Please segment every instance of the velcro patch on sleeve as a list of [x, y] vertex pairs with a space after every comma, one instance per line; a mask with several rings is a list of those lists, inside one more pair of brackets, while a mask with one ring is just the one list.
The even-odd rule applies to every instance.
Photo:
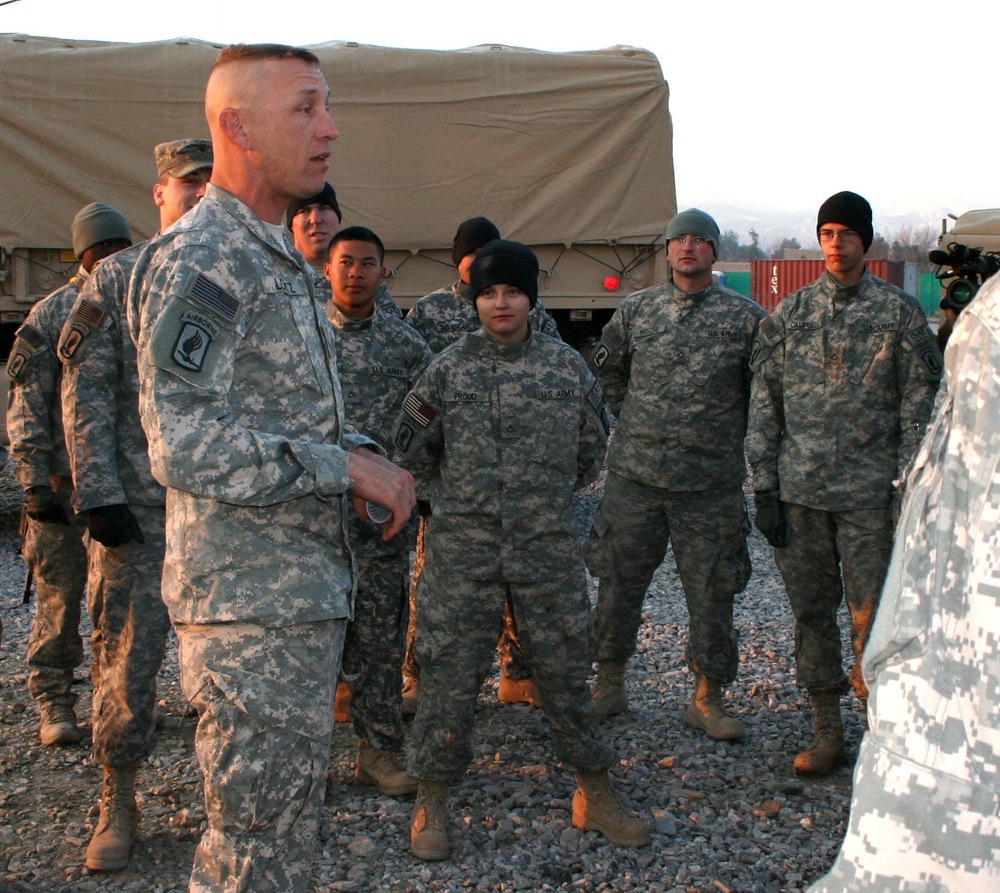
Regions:
[[57, 349], [61, 359], [68, 361], [73, 359], [80, 347], [88, 336], [102, 324], [106, 314], [101, 306], [90, 299], [84, 298], [78, 302], [68, 320]]
[[404, 413], [417, 424], [421, 427], [425, 428], [432, 422], [436, 415], [436, 410], [430, 405], [421, 400], [415, 393], [411, 391], [404, 400], [402, 408]]
[[35, 350], [45, 345], [44, 336], [35, 328], [29, 324], [24, 324], [16, 331], [16, 338], [24, 342], [29, 347]]
[[199, 272], [193, 279], [186, 290], [185, 297], [193, 303], [201, 306], [215, 313], [230, 323], [234, 322], [238, 315], [241, 304], [239, 300], [220, 287], [203, 274]]

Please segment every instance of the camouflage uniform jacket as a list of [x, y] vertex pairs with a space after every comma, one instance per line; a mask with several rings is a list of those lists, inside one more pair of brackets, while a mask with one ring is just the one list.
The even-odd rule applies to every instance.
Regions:
[[76, 485], [73, 499], [76, 510], [82, 512], [95, 507], [125, 503], [148, 506], [164, 506], [166, 492], [151, 474], [146, 439], [140, 423], [138, 407], [139, 383], [134, 344], [125, 326], [124, 305], [132, 270], [146, 243], [139, 243], [99, 262], [77, 299], [59, 340], [59, 356], [64, 365], [63, 406], [71, 464]]
[[626, 296], [605, 329], [592, 358], [610, 408], [620, 419], [608, 452], [608, 469], [638, 483], [674, 491], [696, 491], [740, 486], [746, 475], [743, 445], [750, 391], [749, 359], [758, 324], [765, 313], [759, 305], [714, 283], [694, 294], [683, 293], [670, 282]]
[[[332, 302], [326, 305], [326, 312], [337, 331], [337, 354], [346, 421], [356, 429], [388, 449], [396, 420], [406, 396], [434, 357], [422, 336], [397, 317], [385, 313], [376, 305], [373, 315], [365, 319], [347, 318]], [[386, 542], [381, 539], [381, 530], [370, 522], [360, 520], [352, 513], [351, 539], [357, 548], [363, 547], [366, 554], [397, 554], [412, 547], [412, 537], [401, 534]]]
[[[450, 285], [420, 298], [410, 310], [405, 320], [423, 336], [434, 353], [438, 354], [464, 334], [477, 331], [481, 324], [469, 286], [458, 280]], [[559, 340], [559, 332], [554, 320], [545, 310], [541, 301], [537, 301], [529, 315], [529, 323], [532, 328]]]
[[345, 430], [334, 333], [314, 295], [312, 274], [288, 244], [279, 245], [261, 220], [233, 196], [210, 184], [204, 199], [173, 226], [153, 240], [135, 266], [130, 304], [139, 311], [138, 356], [141, 383], [140, 406], [154, 475], [168, 488], [163, 595], [174, 623], [252, 622], [266, 627], [347, 617], [353, 584], [352, 559], [344, 534], [348, 477], [347, 450], [372, 441]]
[[7, 373], [12, 383], [7, 416], [10, 455], [16, 462], [15, 476], [23, 487], [51, 486], [53, 477], [71, 478], [71, 472], [65, 442], [61, 403], [62, 369], [56, 351], [61, 329], [88, 274], [81, 267], [71, 281], [55, 291], [35, 305], [18, 331], [8, 359]]
[[407, 398], [396, 429], [397, 459], [416, 476], [419, 497], [432, 500], [433, 514], [427, 524], [426, 559], [469, 579], [529, 582], [563, 576], [581, 560], [573, 511], [573, 491], [597, 476], [607, 441], [607, 418], [600, 387], [577, 351], [547, 336], [533, 332], [525, 343], [505, 346], [481, 331], [467, 335], [436, 358]]
[[786, 297], [760, 327], [751, 365], [754, 373], [747, 447], [755, 492], [779, 490], [784, 501], [826, 511], [846, 511], [887, 506], [895, 479], [901, 476], [925, 432], [941, 373], [941, 355], [920, 306], [908, 294], [865, 271], [859, 284], [842, 288], [828, 274]]
[[870, 729], [862, 744], [854, 790], [851, 819], [842, 850], [829, 876], [810, 891], [934, 890], [976, 893], [996, 890], [1000, 869], [1000, 647], [1000, 564], [997, 559], [1000, 526], [1000, 415], [1000, 277], [994, 277], [960, 316], [946, 350], [947, 395], [913, 462], [889, 572], [864, 654], [863, 671], [870, 688]]

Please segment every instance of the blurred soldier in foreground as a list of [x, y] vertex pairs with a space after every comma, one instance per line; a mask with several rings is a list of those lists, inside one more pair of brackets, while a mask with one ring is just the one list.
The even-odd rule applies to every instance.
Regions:
[[1000, 597], [1000, 415], [1000, 277], [994, 276], [957, 320], [945, 356], [947, 395], [908, 473], [907, 492], [888, 575], [863, 658], [864, 675], [870, 688], [870, 729], [863, 741], [855, 774], [849, 827], [837, 860], [828, 875], [810, 888], [809, 893], [886, 893], [928, 891], [936, 893], [995, 893], [1000, 887], [1000, 814]]
[[643, 846], [651, 840], [644, 822], [624, 809], [610, 785], [611, 750], [599, 739], [586, 681], [590, 664], [589, 617], [586, 577], [572, 509], [574, 490], [597, 477], [607, 437], [607, 420], [600, 388], [578, 353], [560, 342], [530, 330], [528, 316], [537, 299], [538, 263], [532, 251], [518, 243], [495, 240], [480, 250], [470, 268], [470, 287], [483, 326], [441, 353], [407, 397], [394, 440], [402, 462], [415, 472], [423, 496], [430, 495], [434, 511], [427, 524], [425, 565], [420, 583], [416, 646], [422, 686], [412, 737], [410, 775], [420, 780], [411, 826], [411, 850], [419, 859], [441, 860], [449, 854], [446, 800], [448, 786], [462, 777], [471, 759], [470, 738], [478, 692], [488, 671], [506, 603], [510, 605], [541, 693], [557, 755], [576, 771], [578, 786], [573, 802], [573, 825], [599, 831], [620, 846]]
[[867, 200], [852, 192], [840, 192], [823, 203], [817, 217], [817, 235], [827, 268], [822, 278], [787, 296], [760, 326], [753, 359], [754, 374], [747, 446], [757, 510], [755, 523], [773, 547], [794, 616], [797, 682], [810, 693], [816, 731], [812, 746], [794, 757], [794, 769], [804, 774], [829, 774], [845, 750], [839, 698], [846, 689], [837, 611], [846, 596], [855, 661], [849, 678], [858, 699], [868, 697], [859, 662], [888, 566], [893, 534], [893, 515], [900, 496], [900, 480], [926, 429], [941, 373], [941, 356], [920, 305], [908, 294], [868, 273], [864, 258], [873, 238], [872, 212]]
[[[481, 323], [469, 282], [469, 272], [478, 250], [490, 241], [501, 238], [498, 228], [484, 216], [464, 220], [458, 227], [453, 241], [452, 260], [459, 273], [459, 280], [419, 299], [406, 316], [406, 322], [418, 331], [437, 355], [465, 334], [479, 330]], [[504, 626], [497, 644], [500, 669], [498, 696], [502, 702], [540, 705], [540, 697], [518, 639], [513, 615], [508, 605], [504, 614]], [[419, 669], [414, 658], [412, 641], [417, 612], [415, 596], [424, 559], [422, 523], [418, 539], [410, 604], [410, 625], [406, 660], [404, 666], [404, 696], [409, 712], [413, 712], [419, 686]], [[529, 327], [558, 339], [559, 335], [555, 322], [539, 301], [535, 300], [529, 314]]]
[[[416, 518], [394, 538], [384, 542], [380, 524], [350, 512], [349, 539], [358, 563], [357, 593], [344, 647], [344, 674], [353, 680], [351, 712], [359, 743], [356, 777], [361, 783], [375, 784], [383, 794], [394, 796], [415, 793], [417, 783], [406, 775], [402, 755], [404, 741], [400, 675], [405, 645], [410, 550], [414, 543]], [[337, 355], [346, 422], [381, 445], [390, 443], [394, 424], [407, 394], [432, 359], [430, 349], [416, 331], [377, 305], [375, 297], [383, 278], [384, 245], [375, 233], [361, 226], [340, 230], [330, 244], [326, 275], [333, 294], [326, 313], [337, 330]]]
[[[85, 856], [90, 870], [117, 870], [126, 867], [136, 834], [138, 813], [135, 798], [136, 770], [155, 748], [156, 679], [164, 654], [169, 622], [160, 594], [164, 541], [164, 490], [152, 477], [138, 410], [139, 381], [134, 346], [127, 327], [125, 304], [130, 276], [146, 242], [116, 254], [97, 268], [74, 305], [59, 342], [60, 359], [64, 362], [63, 407], [75, 487], [74, 506], [88, 520], [90, 575], [88, 607], [92, 622], [93, 760], [104, 768], [100, 819]], [[197, 203], [203, 193], [212, 165], [211, 143], [201, 138], [158, 144], [153, 151], [158, 177], [152, 191], [162, 230], [170, 226]]]
[[670, 282], [626, 297], [605, 329], [592, 358], [609, 406], [620, 417], [608, 454], [608, 474], [601, 505], [595, 518], [587, 559], [590, 572], [601, 578], [595, 617], [598, 671], [593, 697], [598, 717], [624, 712], [628, 705], [624, 681], [626, 661], [634, 654], [645, 594], [671, 543], [689, 612], [688, 664], [697, 681], [684, 721], [715, 739], [738, 739], [745, 734], [741, 723], [724, 712], [722, 687], [736, 678], [739, 656], [733, 617], [734, 596], [743, 590], [752, 572], [746, 540], [750, 528], [742, 487], [746, 475], [743, 445], [750, 392], [749, 359], [758, 324], [765, 312], [757, 304], [713, 282], [712, 269], [719, 249], [719, 229], [713, 218], [696, 208], [675, 215], [667, 229], [667, 253], [672, 272]]
[[[322, 303], [326, 304], [331, 298], [330, 284], [324, 273], [330, 242], [341, 226], [343, 218], [334, 189], [329, 183], [325, 183], [323, 189], [316, 195], [293, 202], [287, 212], [287, 221], [294, 238], [294, 245], [314, 272], [316, 292]], [[402, 312], [393, 301], [383, 280], [379, 284], [375, 299], [377, 305], [383, 312], [402, 318]]]
[[72, 479], [63, 430], [61, 399], [62, 368], [56, 352], [60, 333], [80, 290], [98, 261], [132, 244], [130, 229], [122, 215], [105, 204], [93, 203], [80, 210], [71, 227], [74, 252], [81, 265], [71, 281], [35, 305], [19, 330], [6, 367], [12, 383], [7, 419], [11, 455], [16, 463], [16, 477], [25, 489], [26, 532], [22, 551], [36, 586], [36, 610], [28, 642], [29, 692], [38, 705], [41, 717], [39, 734], [42, 745], [71, 744], [81, 740], [74, 709], [77, 698], [71, 687], [75, 668], [83, 662], [83, 648], [79, 630], [81, 603], [87, 583], [87, 557], [83, 539], [84, 524], [71, 508]]
[[349, 492], [360, 514], [367, 499], [390, 510], [382, 534], [388, 541], [408, 524], [415, 502], [412, 477], [375, 453], [371, 440], [345, 430], [334, 332], [315, 296], [312, 273], [289, 243], [283, 221], [288, 204], [322, 189], [335, 128], [326, 109], [330, 94], [315, 56], [306, 50], [276, 45], [235, 46], [222, 50], [209, 77], [205, 106], [216, 159], [211, 182], [195, 210], [152, 241], [137, 265], [130, 304], [137, 314], [141, 413], [154, 475], [167, 487], [168, 521], [162, 592], [178, 637], [182, 688], [200, 712], [195, 745], [204, 784], [207, 827], [195, 852], [190, 891], [308, 891], [330, 756], [334, 690], [352, 593], [352, 561], [344, 535]]

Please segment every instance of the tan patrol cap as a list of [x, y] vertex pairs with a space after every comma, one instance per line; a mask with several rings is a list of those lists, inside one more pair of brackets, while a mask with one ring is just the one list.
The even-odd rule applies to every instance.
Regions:
[[213, 167], [212, 145], [210, 139], [192, 138], [161, 143], [155, 147], [154, 154], [158, 177], [166, 173], [175, 178], [183, 177], [201, 169]]

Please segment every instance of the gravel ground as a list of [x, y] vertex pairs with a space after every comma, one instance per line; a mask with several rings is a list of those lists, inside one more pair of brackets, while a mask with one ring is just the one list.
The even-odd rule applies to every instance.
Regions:
[[[476, 758], [464, 782], [453, 789], [451, 800], [453, 855], [446, 863], [421, 863], [408, 851], [409, 802], [394, 800], [353, 782], [354, 735], [349, 725], [336, 726], [321, 843], [315, 863], [316, 891], [671, 891], [693, 893], [798, 893], [828, 869], [839, 847], [848, 812], [851, 777], [846, 765], [826, 780], [802, 780], [791, 772], [791, 759], [812, 736], [808, 705], [794, 683], [792, 620], [768, 546], [755, 531], [751, 543], [755, 575], [736, 605], [742, 655], [739, 677], [728, 693], [729, 703], [750, 733], [743, 743], [713, 742], [682, 724], [691, 679], [683, 663], [686, 614], [672, 556], [668, 555], [648, 596], [638, 652], [629, 670], [630, 711], [603, 724], [621, 759], [613, 771], [617, 786], [653, 823], [653, 846], [637, 851], [618, 849], [596, 834], [571, 827], [572, 776], [553, 758], [541, 710], [499, 704], [494, 674], [481, 695], [474, 742]], [[0, 476], [0, 614], [4, 626], [0, 655], [0, 891], [183, 891], [204, 815], [192, 745], [195, 721], [186, 714], [177, 679], [176, 649], [172, 641], [158, 685], [168, 722], [154, 756], [139, 774], [140, 836], [128, 870], [92, 876], [83, 866], [84, 851], [96, 822], [100, 770], [89, 762], [88, 741], [70, 748], [43, 748], [37, 740], [38, 715], [26, 691], [25, 650], [33, 607], [20, 605], [24, 567], [16, 551], [20, 494], [7, 469]], [[861, 741], [864, 714], [845, 697], [847, 745], [853, 757]], [[90, 682], [88, 664], [80, 667], [78, 715], [89, 736]], [[581, 522], [594, 509], [600, 488], [594, 487], [580, 499]]]

